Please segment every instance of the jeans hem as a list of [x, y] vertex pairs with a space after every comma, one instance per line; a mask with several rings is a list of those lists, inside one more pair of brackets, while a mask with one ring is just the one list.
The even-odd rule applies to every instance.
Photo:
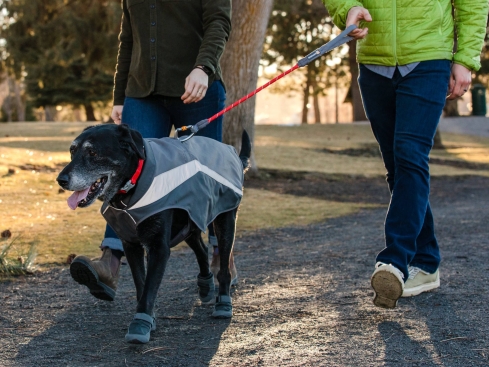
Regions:
[[110, 238], [105, 238], [102, 242], [100, 247], [103, 249], [105, 247], [112, 249], [110, 250], [115, 250], [124, 251], [122, 243], [120, 239], [114, 238], [112, 238], [108, 237]]

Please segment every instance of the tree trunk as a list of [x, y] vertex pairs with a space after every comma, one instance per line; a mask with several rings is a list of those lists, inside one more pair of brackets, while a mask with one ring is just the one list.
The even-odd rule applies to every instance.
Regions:
[[54, 122], [56, 118], [57, 113], [56, 108], [55, 106], [44, 106], [45, 117], [45, 121], [50, 122]]
[[4, 105], [4, 109], [7, 116], [7, 122], [12, 122], [14, 119], [14, 110], [13, 91], [15, 88], [15, 79], [9, 76], [7, 77], [8, 93], [5, 99]]
[[320, 111], [318, 89], [317, 82], [314, 78], [312, 82], [313, 92], [313, 101], [315, 120], [315, 124], [321, 124], [321, 116]]
[[311, 85], [309, 77], [309, 73], [307, 73], [307, 78], [303, 93], [303, 100], [302, 117], [301, 124], [306, 125], [308, 124], [308, 115], [309, 109], [308, 107], [310, 95], [310, 87]]
[[352, 109], [353, 121], [366, 121], [367, 119], [363, 106], [359, 87], [358, 82], [358, 64], [356, 60], [356, 41], [349, 42], [349, 59], [351, 78], [351, 87]]
[[446, 100], [446, 101], [445, 105], [443, 109], [444, 115], [446, 117], [453, 117], [460, 116], [458, 109], [458, 105], [457, 100]]
[[443, 149], [444, 147], [442, 141], [441, 135], [439, 129], [437, 129], [435, 135], [434, 140], [433, 149]]
[[339, 107], [338, 88], [338, 77], [336, 74], [335, 79], [335, 118], [335, 123], [338, 124], [339, 122]]
[[94, 109], [91, 103], [87, 102], [89, 103], [84, 104], [84, 106], [86, 114], [86, 121], [97, 121], [94, 113]]
[[23, 84], [20, 82], [16, 80], [14, 85], [15, 85], [14, 91], [15, 95], [15, 100], [17, 115], [17, 121], [25, 121], [26, 117], [26, 112], [25, 93], [23, 93]]
[[[232, 103], [254, 90], [257, 86], [259, 64], [262, 52], [265, 35], [274, 0], [233, 0], [232, 31], [221, 61], [223, 76], [227, 89], [227, 104]], [[239, 153], [241, 146], [241, 136], [244, 128], [254, 142], [254, 130], [255, 98], [252, 98], [225, 114], [223, 124], [223, 138], [225, 143], [233, 145]], [[252, 152], [251, 163], [253, 172], [258, 169]]]

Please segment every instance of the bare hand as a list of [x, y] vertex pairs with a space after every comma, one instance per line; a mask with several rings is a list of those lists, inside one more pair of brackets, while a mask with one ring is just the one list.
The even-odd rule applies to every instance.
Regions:
[[113, 120], [115, 124], [120, 125], [122, 116], [123, 105], [115, 105], [112, 110], [111, 117]]
[[194, 102], [198, 102], [204, 98], [206, 94], [208, 87], [208, 75], [202, 70], [196, 67], [189, 75], [186, 79], [185, 86], [185, 93], [181, 98], [185, 104], [193, 103]]
[[[350, 26], [350, 25], [354, 24], [359, 27], [361, 21], [363, 20], [367, 22], [371, 22], [372, 18], [368, 10], [362, 7], [353, 7], [349, 10], [346, 22], [346, 27]], [[356, 39], [362, 39], [366, 37], [368, 33], [368, 28], [358, 28], [357, 28], [348, 34]]]
[[459, 64], [454, 63], [452, 66], [447, 99], [452, 100], [456, 99], [464, 95], [468, 90], [470, 86], [472, 78], [472, 74], [470, 70], [463, 66]]

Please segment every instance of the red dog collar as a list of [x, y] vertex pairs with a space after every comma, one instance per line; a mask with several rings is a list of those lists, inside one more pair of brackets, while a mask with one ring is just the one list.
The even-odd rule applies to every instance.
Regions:
[[135, 186], [137, 181], [140, 176], [144, 164], [144, 160], [143, 159], [139, 159], [139, 161], [138, 166], [136, 171], [129, 181], [120, 189], [118, 193], [125, 194], [129, 191]]

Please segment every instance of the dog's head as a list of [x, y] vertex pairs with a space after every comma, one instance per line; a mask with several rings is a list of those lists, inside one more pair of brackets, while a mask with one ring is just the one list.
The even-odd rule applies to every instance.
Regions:
[[69, 208], [86, 207], [92, 204], [98, 197], [103, 196], [106, 201], [110, 201], [132, 176], [136, 171], [139, 159], [145, 159], [143, 139], [140, 133], [131, 129], [126, 125], [118, 125], [109, 124], [87, 127], [72, 143], [70, 149], [71, 161], [60, 173], [57, 178], [59, 185], [64, 189], [74, 192], [68, 200]]

